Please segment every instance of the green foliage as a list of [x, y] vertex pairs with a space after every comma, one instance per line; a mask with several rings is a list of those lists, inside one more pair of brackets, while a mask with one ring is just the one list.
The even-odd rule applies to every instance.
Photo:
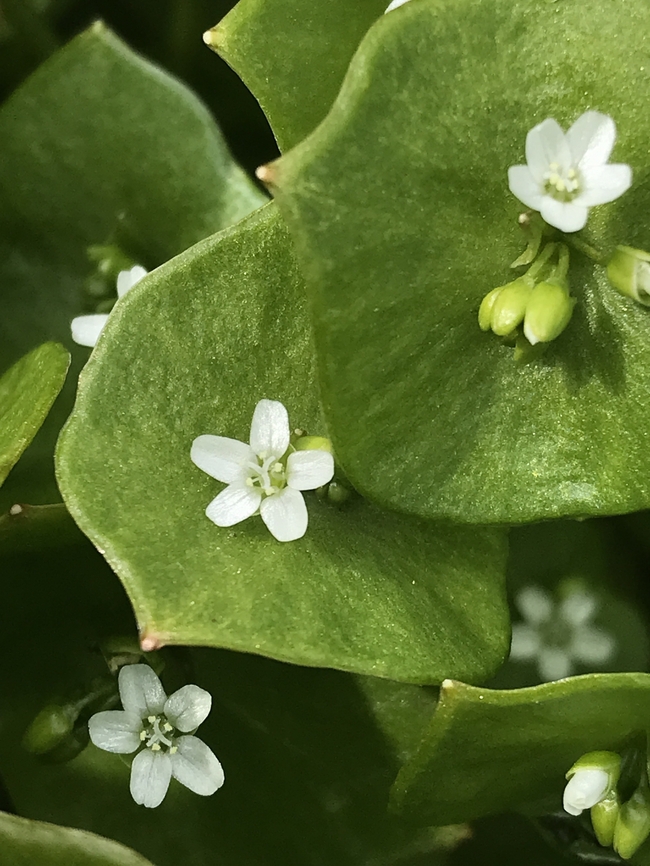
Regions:
[[[324, 408], [337, 454], [356, 487], [380, 503], [429, 517], [481, 523], [625, 512], [650, 503], [650, 459], [641, 430], [646, 424], [649, 313], [609, 288], [604, 269], [574, 251], [569, 278], [578, 301], [571, 324], [541, 357], [525, 366], [513, 362], [512, 349], [478, 330], [477, 311], [485, 293], [512, 278], [508, 266], [525, 245], [516, 220], [522, 207], [507, 190], [507, 167], [523, 161], [526, 132], [549, 115], [566, 127], [588, 108], [613, 115], [620, 133], [613, 160], [628, 162], [634, 170], [635, 186], [618, 201], [593, 211], [585, 237], [606, 252], [621, 242], [648, 247], [647, 214], [650, 208], [647, 162], [648, 63], [642, 34], [650, 25], [650, 10], [645, 0], [629, 0], [623, 5], [587, 0], [541, 3], [535, 0], [463, 0], [459, 4], [413, 0], [373, 26], [355, 56], [340, 96], [322, 126], [267, 171], [288, 223], [310, 288]], [[594, 46], [603, 52], [595, 65]]]
[[40, 822], [31, 821], [18, 817], [0, 813], [0, 866], [93, 866], [152, 866], [149, 862], [139, 855], [121, 845], [90, 833]]
[[[115, 240], [150, 269], [206, 236], [238, 220], [265, 200], [230, 157], [219, 131], [202, 105], [182, 85], [135, 54], [104, 26], [98, 23], [51, 58], [9, 99], [0, 112], [0, 278], [3, 288], [3, 313], [0, 325], [0, 364], [8, 364], [43, 339], [54, 338], [70, 345], [70, 319], [86, 311], [82, 284], [90, 269], [86, 251], [90, 245]], [[41, 435], [8, 483], [1, 503], [17, 499], [43, 503], [58, 498], [50, 467], [54, 439], [71, 407], [74, 377]], [[79, 350], [73, 368], [75, 377], [88, 352]]]
[[650, 715], [650, 674], [592, 674], [525, 689], [505, 690], [479, 689], [448, 680], [442, 685], [439, 703], [417, 754], [401, 770], [393, 790], [395, 807], [409, 819], [421, 823], [452, 823], [502, 811], [527, 809], [538, 814], [558, 810], [561, 805], [566, 772], [580, 756], [590, 751], [617, 750], [636, 735], [645, 733]]
[[247, 441], [253, 409], [260, 398], [279, 399], [288, 407], [292, 426], [320, 435], [326, 432], [320, 414], [304, 289], [284, 227], [271, 205], [227, 233], [206, 240], [163, 267], [121, 301], [84, 373], [77, 404], [58, 448], [58, 476], [68, 509], [121, 577], [133, 603], [143, 636], [157, 643], [182, 643], [229, 647], [307, 665], [321, 665], [419, 683], [438, 682], [453, 669], [477, 680], [493, 671], [507, 650], [508, 624], [503, 592], [505, 537], [498, 531], [436, 526], [408, 517], [384, 512], [357, 497], [340, 507], [307, 493], [310, 524], [305, 538], [288, 544], [277, 543], [257, 517], [228, 529], [216, 528], [203, 513], [221, 487], [190, 463], [190, 448], [194, 437], [208, 432]]
[[0, 378], [0, 486], [3, 482], [44, 421], [65, 380], [70, 360], [69, 354], [60, 344], [46, 343], [22, 358]]
[[329, 0], [326, 4], [309, 0], [242, 0], [210, 34], [210, 44], [238, 73], [259, 101], [283, 150], [302, 140], [325, 116], [337, 94], [351, 58], [369, 27], [384, 11], [387, 5], [386, 0]]

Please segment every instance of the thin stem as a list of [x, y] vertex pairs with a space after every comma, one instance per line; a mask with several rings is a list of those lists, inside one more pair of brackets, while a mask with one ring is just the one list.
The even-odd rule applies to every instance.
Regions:
[[545, 266], [555, 251], [557, 244], [552, 242], [547, 244], [544, 248], [541, 253], [524, 275], [526, 277], [533, 279], [535, 279], [544, 266]]
[[565, 235], [564, 238], [565, 242], [598, 264], [603, 265], [607, 264], [607, 259], [606, 255], [576, 236], [571, 234], [572, 235]]

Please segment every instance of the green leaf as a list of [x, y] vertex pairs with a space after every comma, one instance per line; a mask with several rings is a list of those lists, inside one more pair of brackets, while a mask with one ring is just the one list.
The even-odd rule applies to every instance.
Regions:
[[302, 283], [284, 227], [271, 205], [226, 233], [204, 241], [153, 274], [119, 303], [83, 375], [77, 403], [58, 447], [58, 477], [68, 509], [122, 579], [147, 642], [223, 646], [307, 665], [327, 666], [417, 683], [439, 682], [449, 672], [463, 670], [474, 680], [494, 670], [507, 650], [509, 631], [503, 584], [505, 541], [502, 531], [440, 526], [381, 510], [358, 497], [338, 507], [307, 492], [310, 525], [304, 539], [279, 544], [257, 517], [228, 529], [215, 528], [203, 511], [222, 487], [190, 463], [190, 446], [197, 435], [212, 433], [247, 441], [253, 409], [261, 398], [279, 399], [287, 406], [292, 424], [318, 436], [326, 433], [320, 414], [311, 338]]
[[569, 327], [544, 355], [525, 366], [513, 361], [513, 350], [477, 327], [477, 311], [485, 293], [513, 278], [509, 266], [526, 243], [516, 221], [523, 207], [508, 190], [507, 167], [523, 162], [526, 131], [545, 118], [554, 116], [565, 128], [588, 109], [612, 114], [620, 132], [613, 159], [631, 164], [636, 184], [620, 200], [592, 211], [585, 239], [607, 252], [620, 242], [648, 247], [647, 216], [650, 206], [647, 145], [650, 123], [640, 108], [650, 97], [650, 67], [642, 34], [650, 27], [650, 8], [644, 0], [630, 0], [623, 5], [590, 0], [541, 3], [536, 0], [463, 0], [456, 4], [413, 0], [373, 26], [357, 52], [340, 95], [327, 118], [312, 136], [267, 170], [310, 285], [324, 409], [340, 462], [357, 488], [379, 503], [424, 516], [470, 522], [523, 522], [553, 517], [625, 512], [650, 505], [650, 454], [640, 433], [647, 421], [650, 318], [647, 310], [618, 295], [607, 283], [604, 269], [574, 251], [569, 278], [578, 303]]
[[450, 681], [443, 682], [439, 703], [417, 754], [400, 772], [393, 791], [394, 806], [409, 819], [424, 823], [444, 824], [467, 820], [500, 811], [525, 809], [539, 813], [560, 809], [566, 772], [581, 755], [590, 751], [619, 749], [633, 735], [647, 730], [650, 717], [650, 674], [623, 673], [586, 675], [530, 688], [507, 691], [481, 689]]
[[0, 378], [0, 486], [43, 423], [64, 383], [70, 361], [70, 355], [63, 346], [55, 343], [46, 343], [22, 358]]
[[383, 0], [329, 0], [325, 3], [308, 0], [241, 0], [234, 8], [210, 33], [208, 44], [233, 67], [257, 98], [271, 125], [281, 149], [289, 148], [305, 137], [324, 118], [339, 90], [351, 58], [369, 27], [385, 10], [388, 3]]
[[6, 866], [97, 866], [151, 866], [150, 862], [126, 847], [98, 836], [78, 830], [46, 823], [32, 821], [0, 812], [0, 862]]
[[[28, 554], [3, 560], [2, 575], [13, 586], [0, 609], [0, 628], [3, 638], [3, 663], [0, 667], [2, 710], [0, 765], [8, 791], [20, 815], [90, 830], [130, 846], [159, 866], [284, 866], [288, 864], [421, 866], [425, 854], [427, 866], [440, 863], [427, 840], [399, 819], [386, 816], [388, 792], [399, 766], [392, 747], [374, 721], [375, 700], [368, 699], [367, 680], [339, 672], [296, 667], [245, 654], [213, 650], [162, 650], [165, 667], [161, 676], [168, 693], [187, 683], [195, 683], [213, 694], [212, 711], [197, 733], [223, 762], [227, 782], [213, 797], [199, 797], [174, 781], [161, 807], [150, 811], [136, 805], [129, 794], [129, 768], [120, 757], [90, 746], [69, 764], [40, 763], [19, 745], [26, 727], [44, 705], [107, 674], [107, 668], [96, 648], [98, 642], [117, 634], [135, 635], [132, 613], [120, 585], [96, 551], [88, 544], [56, 556]], [[383, 705], [401, 706], [423, 690], [381, 682]], [[402, 737], [415, 741], [422, 716], [419, 712], [411, 722], [405, 714], [401, 721]]]
[[[3, 286], [3, 306], [0, 327], [0, 365], [8, 365], [39, 342], [53, 337], [70, 346], [70, 320], [83, 312], [92, 312], [83, 282], [91, 270], [86, 248], [114, 239], [151, 269], [200, 239], [240, 219], [266, 200], [231, 159], [223, 140], [207, 111], [184, 86], [134, 53], [102, 24], [95, 24], [46, 62], [0, 109], [0, 280]], [[50, 502], [59, 497], [50, 467], [55, 437], [71, 407], [77, 374], [88, 353], [77, 347], [69, 385], [42, 433], [6, 486], [0, 504], [15, 501]]]

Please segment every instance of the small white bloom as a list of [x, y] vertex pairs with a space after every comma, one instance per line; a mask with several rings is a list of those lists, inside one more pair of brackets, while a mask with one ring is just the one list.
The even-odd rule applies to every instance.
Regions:
[[[71, 325], [72, 338], [77, 344], [91, 348], [95, 346], [104, 327], [109, 318], [109, 314], [90, 314], [73, 318]], [[140, 265], [136, 265], [129, 270], [122, 271], [118, 274], [116, 288], [119, 299], [138, 283], [148, 273], [146, 269]]]
[[528, 131], [526, 142], [526, 164], [510, 167], [508, 171], [509, 187], [512, 193], [529, 208], [539, 212], [546, 222], [564, 232], [575, 232], [585, 227], [589, 208], [615, 200], [630, 187], [632, 179], [631, 168], [625, 164], [607, 164], [616, 139], [616, 128], [613, 118], [595, 111], [589, 111], [580, 116], [566, 133], [553, 118], [548, 118]]
[[515, 661], [536, 661], [542, 681], [551, 681], [570, 676], [573, 672], [576, 664], [600, 666], [613, 656], [616, 646], [613, 636], [590, 624], [597, 610], [596, 598], [581, 589], [573, 592], [557, 605], [548, 592], [538, 587], [530, 586], [522, 589], [514, 600], [525, 622], [513, 625], [512, 641], [510, 658]]
[[158, 806], [165, 797], [172, 776], [195, 793], [208, 797], [221, 787], [224, 781], [224, 774], [220, 763], [208, 746], [192, 734], [207, 717], [211, 708], [211, 695], [196, 685], [187, 685], [176, 691], [168, 699], [158, 677], [148, 665], [136, 664], [122, 667], [118, 679], [123, 711], [105, 711], [94, 714], [89, 721], [89, 731], [92, 742], [101, 749], [118, 754], [130, 754], [140, 749], [131, 766], [130, 791], [136, 803], [151, 808]]
[[300, 491], [315, 489], [329, 482], [334, 474], [333, 456], [325, 450], [290, 451], [290, 431], [287, 411], [281, 402], [263, 399], [256, 406], [251, 424], [250, 445], [233, 439], [211, 435], [201, 435], [194, 440], [191, 450], [191, 458], [195, 465], [214, 478], [228, 485], [207, 507], [206, 514], [218, 527], [230, 527], [258, 513], [277, 541], [287, 542], [301, 538], [306, 532], [308, 516], [304, 499]]
[[387, 13], [405, 4], [409, 0], [393, 0], [384, 12]]
[[574, 816], [580, 815], [583, 810], [591, 808], [604, 798], [610, 785], [610, 776], [605, 770], [598, 768], [584, 768], [576, 771], [569, 780], [565, 788], [563, 796], [563, 806], [566, 812]]

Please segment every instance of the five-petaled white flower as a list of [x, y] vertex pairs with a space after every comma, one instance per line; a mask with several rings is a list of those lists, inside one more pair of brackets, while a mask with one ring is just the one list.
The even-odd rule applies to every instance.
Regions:
[[[104, 327], [109, 317], [109, 313], [97, 313], [76, 317], [72, 320], [71, 325], [72, 338], [77, 344], [91, 348], [95, 346]], [[123, 270], [118, 274], [116, 288], [119, 299], [147, 275], [148, 271], [140, 265], [136, 265], [129, 270]]]
[[101, 749], [118, 754], [130, 754], [141, 748], [131, 765], [130, 790], [136, 803], [151, 808], [158, 806], [165, 797], [172, 776], [195, 793], [206, 796], [213, 794], [224, 783], [224, 774], [220, 762], [206, 744], [192, 734], [210, 713], [212, 699], [209, 693], [195, 685], [186, 685], [167, 698], [158, 677], [148, 665], [135, 664], [122, 667], [118, 679], [120, 695], [123, 707], [123, 711], [103, 711], [92, 716], [89, 721], [89, 731], [92, 742]]
[[278, 541], [286, 542], [301, 538], [305, 533], [308, 521], [307, 509], [301, 491], [315, 489], [328, 483], [334, 475], [334, 463], [332, 455], [324, 450], [291, 451], [289, 421], [286, 408], [278, 401], [263, 399], [256, 405], [250, 429], [250, 445], [225, 437], [204, 434], [193, 441], [190, 458], [201, 469], [212, 477], [228, 485], [207, 507], [205, 515], [219, 527], [230, 527], [259, 512], [265, 524]]
[[516, 661], [536, 661], [540, 676], [543, 681], [551, 681], [570, 676], [577, 664], [598, 666], [608, 661], [615, 651], [616, 642], [610, 634], [590, 624], [597, 610], [597, 601], [592, 595], [582, 590], [573, 591], [557, 605], [550, 594], [540, 587], [531, 586], [523, 588], [517, 595], [515, 602], [525, 622], [513, 625], [512, 642], [510, 658]]
[[539, 212], [547, 223], [564, 232], [575, 232], [585, 227], [589, 208], [615, 200], [630, 187], [632, 179], [631, 168], [625, 164], [607, 164], [616, 139], [616, 128], [613, 118], [595, 111], [588, 111], [576, 120], [566, 134], [553, 118], [548, 118], [528, 131], [526, 142], [526, 164], [510, 167], [508, 171], [509, 186], [512, 193], [529, 208]]

